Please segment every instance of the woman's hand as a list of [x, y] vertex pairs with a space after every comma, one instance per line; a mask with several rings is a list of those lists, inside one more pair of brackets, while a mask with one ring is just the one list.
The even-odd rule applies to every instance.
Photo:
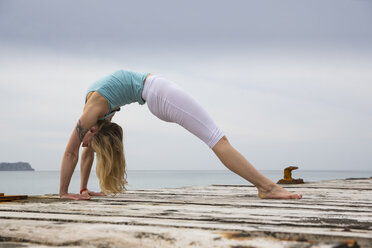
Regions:
[[90, 199], [90, 195], [88, 194], [84, 195], [84, 193], [82, 194], [73, 194], [65, 193], [67, 194], [60, 195], [60, 199], [64, 199], [79, 200], [88, 200]]
[[107, 195], [101, 192], [96, 192], [88, 190], [84, 190], [81, 195], [90, 196], [105, 196]]

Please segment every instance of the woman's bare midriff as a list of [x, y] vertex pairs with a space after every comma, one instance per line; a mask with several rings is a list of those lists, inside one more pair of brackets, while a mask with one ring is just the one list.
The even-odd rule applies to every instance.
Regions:
[[147, 76], [145, 78], [143, 82], [143, 84], [144, 86], [147, 79], [151, 74], [150, 72], [148, 75], [147, 73]]

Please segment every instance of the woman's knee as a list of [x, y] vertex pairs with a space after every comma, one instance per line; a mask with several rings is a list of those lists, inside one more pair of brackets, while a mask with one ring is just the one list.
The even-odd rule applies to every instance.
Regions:
[[226, 136], [223, 136], [216, 144], [212, 149], [214, 152], [222, 150], [228, 146], [230, 146], [230, 144]]
[[229, 142], [226, 136], [225, 135], [218, 141], [221, 142], [229, 143]]

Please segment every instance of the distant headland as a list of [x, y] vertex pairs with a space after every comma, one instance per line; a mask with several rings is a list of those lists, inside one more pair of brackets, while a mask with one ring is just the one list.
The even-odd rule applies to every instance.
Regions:
[[17, 162], [15, 163], [0, 163], [0, 171], [35, 171], [31, 166], [29, 163], [25, 162]]

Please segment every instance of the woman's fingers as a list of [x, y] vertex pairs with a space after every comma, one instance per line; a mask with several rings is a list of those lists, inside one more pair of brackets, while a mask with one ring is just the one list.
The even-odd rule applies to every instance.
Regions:
[[101, 192], [98, 192], [88, 191], [88, 194], [91, 196], [105, 196], [107, 195]]
[[79, 201], [80, 200], [89, 200], [90, 199], [90, 195], [88, 194], [83, 194], [85, 193], [81, 194], [79, 195], [80, 197]]
[[105, 196], [107, 195], [101, 192], [96, 192], [88, 190], [84, 190], [81, 195], [87, 196], [85, 195], [92, 196]]

